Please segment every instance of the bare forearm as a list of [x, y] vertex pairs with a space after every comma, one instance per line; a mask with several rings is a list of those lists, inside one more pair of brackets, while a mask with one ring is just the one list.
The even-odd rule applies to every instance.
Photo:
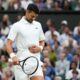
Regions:
[[19, 64], [19, 60], [16, 55], [13, 51], [12, 47], [13, 41], [12, 40], [8, 40], [6, 44], [6, 50], [8, 53], [10, 57], [11, 61], [14, 65]]
[[6, 50], [8, 53], [9, 54], [13, 52], [12, 46], [12, 42], [8, 40], [6, 44]]

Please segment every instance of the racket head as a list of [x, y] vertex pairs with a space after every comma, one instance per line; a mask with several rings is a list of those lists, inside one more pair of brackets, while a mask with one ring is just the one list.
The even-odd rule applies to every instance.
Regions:
[[37, 58], [33, 56], [29, 56], [31, 57], [28, 57], [24, 60], [22, 65], [22, 69], [25, 74], [30, 75], [34, 74], [37, 70], [39, 65], [39, 62]]

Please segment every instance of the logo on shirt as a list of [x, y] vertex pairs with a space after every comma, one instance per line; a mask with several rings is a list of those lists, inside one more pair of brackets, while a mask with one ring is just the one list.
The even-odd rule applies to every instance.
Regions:
[[38, 29], [38, 27], [34, 28], [37, 29]]

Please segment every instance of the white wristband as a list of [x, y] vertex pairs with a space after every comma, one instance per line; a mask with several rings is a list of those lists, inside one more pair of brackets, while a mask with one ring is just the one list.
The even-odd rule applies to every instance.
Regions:
[[10, 59], [9, 57], [8, 62], [13, 62], [11, 58]]
[[41, 52], [43, 50], [43, 46], [38, 46], [41, 48]]
[[16, 56], [15, 53], [10, 53], [10, 58], [12, 58]]

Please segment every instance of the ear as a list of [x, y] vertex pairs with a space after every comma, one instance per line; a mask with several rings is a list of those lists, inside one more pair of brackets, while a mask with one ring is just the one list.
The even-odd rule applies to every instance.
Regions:
[[25, 12], [30, 13], [32, 12], [32, 10], [28, 10]]

